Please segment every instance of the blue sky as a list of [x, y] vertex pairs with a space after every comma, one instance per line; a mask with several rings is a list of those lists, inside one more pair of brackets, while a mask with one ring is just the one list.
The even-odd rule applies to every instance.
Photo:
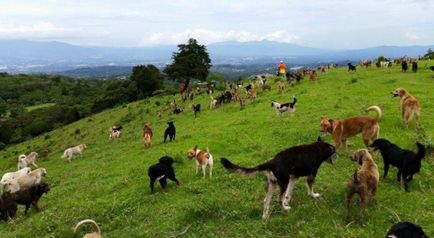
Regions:
[[428, 0], [365, 0], [359, 1], [345, 0], [278, 0], [268, 1], [222, 0], [218, 1], [196, 0], [137, 1], [91, 0], [0, 0], [0, 39], [55, 40], [81, 45], [128, 47], [163, 45], [172, 45], [185, 42], [191, 36], [206, 44], [231, 40], [241, 41], [266, 40], [294, 43], [306, 46], [338, 49], [361, 48], [382, 45], [423, 45], [434, 44], [434, 1]]

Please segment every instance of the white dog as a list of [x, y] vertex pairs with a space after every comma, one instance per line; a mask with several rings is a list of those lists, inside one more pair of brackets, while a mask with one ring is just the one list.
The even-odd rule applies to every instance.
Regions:
[[8, 182], [5, 187], [5, 191], [7, 192], [14, 193], [20, 190], [23, 190], [31, 187], [40, 183], [42, 179], [42, 176], [46, 176], [47, 172], [45, 168], [38, 168], [22, 176], [13, 179]]
[[271, 106], [275, 108], [276, 112], [276, 113], [278, 116], [282, 116], [283, 112], [287, 111], [291, 113], [294, 113], [295, 111], [295, 104], [297, 103], [297, 99], [294, 95], [293, 100], [293, 102], [291, 103], [286, 103], [282, 104], [275, 101], [272, 101]]
[[118, 139], [120, 138], [122, 126], [116, 127], [117, 126], [114, 126], [110, 127], [108, 131], [109, 131], [109, 139], [114, 139], [112, 140]]
[[26, 156], [23, 154], [19, 156], [18, 161], [18, 166], [17, 164], [18, 170], [19, 170], [29, 166], [32, 165], [37, 168], [38, 167], [35, 162], [39, 158], [39, 154], [36, 152], [31, 152], [30, 154]]
[[204, 179], [206, 176], [206, 170], [205, 172], [207, 165], [209, 168], [209, 177], [212, 177], [213, 161], [213, 157], [209, 152], [209, 151], [208, 147], [206, 151], [201, 151], [196, 145], [195, 147], [188, 150], [187, 155], [188, 158], [191, 159], [195, 158], [196, 160], [196, 174], [198, 173], [199, 169], [199, 167], [202, 167], [203, 177]]
[[0, 187], [2, 190], [2, 192], [6, 184], [12, 180], [25, 175], [29, 173], [32, 170], [28, 167], [25, 167], [25, 168], [19, 170], [15, 172], [11, 172], [5, 173], [0, 181]]
[[83, 150], [87, 148], [85, 144], [81, 144], [74, 147], [69, 148], [65, 150], [61, 158], [63, 159], [67, 159], [70, 163], [72, 161], [70, 160], [77, 156], [82, 154]]

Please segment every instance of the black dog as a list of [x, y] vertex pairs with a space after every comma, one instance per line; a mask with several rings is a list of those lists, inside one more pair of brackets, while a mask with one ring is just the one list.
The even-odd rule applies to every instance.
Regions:
[[418, 66], [417, 62], [413, 62], [412, 65], [412, 70], [415, 74], [418, 70]]
[[179, 114], [185, 111], [183, 110], [185, 109], [179, 108], [175, 108], [177, 109], [174, 109], [173, 113], [175, 114]]
[[162, 142], [166, 143], [167, 138], [169, 135], [170, 141], [171, 143], [174, 139], [175, 140], [176, 133], [176, 129], [174, 125], [173, 121], [169, 121], [171, 122], [167, 122], [168, 126], [165, 131], [164, 136], [164, 141]]
[[196, 118], [198, 113], [200, 113], [201, 109], [201, 105], [199, 104], [195, 104], [197, 105], [193, 105], [194, 115], [195, 113], [195, 118]]
[[376, 150], [380, 150], [384, 163], [384, 178], [386, 177], [389, 169], [389, 165], [392, 165], [398, 168], [397, 178], [398, 182], [404, 183], [405, 189], [408, 193], [408, 183], [413, 179], [413, 175], [419, 171], [421, 167], [421, 161], [424, 157], [426, 153], [425, 147], [421, 143], [416, 143], [418, 150], [417, 154], [409, 150], [402, 149], [397, 146], [389, 141], [385, 139], [377, 139], [369, 146]]
[[406, 60], [403, 60], [401, 64], [401, 66], [402, 72], [406, 72], [408, 69], [408, 64]]
[[279, 186], [281, 191], [279, 200], [284, 210], [290, 209], [289, 203], [291, 198], [296, 179], [303, 176], [307, 176], [308, 194], [315, 199], [321, 195], [314, 193], [312, 186], [319, 168], [324, 161], [331, 163], [336, 154], [336, 148], [332, 145], [322, 141], [319, 137], [317, 142], [310, 144], [295, 146], [279, 152], [273, 159], [266, 162], [253, 168], [247, 168], [241, 167], [232, 163], [228, 160], [224, 158], [220, 159], [222, 164], [228, 170], [245, 175], [256, 173], [262, 171], [267, 171], [268, 189], [264, 204], [263, 219], [268, 219], [269, 215], [269, 206], [276, 183]]
[[408, 222], [399, 222], [391, 227], [391, 228], [388, 232], [385, 238], [429, 238], [424, 232], [421, 227], [412, 223]]
[[352, 65], [352, 63], [348, 63], [347, 66], [348, 64], [348, 71], [356, 71], [356, 66]]
[[179, 185], [179, 181], [176, 179], [174, 170], [172, 166], [173, 162], [173, 158], [172, 158], [168, 156], [164, 156], [159, 159], [159, 163], [153, 165], [149, 167], [148, 171], [148, 175], [150, 178], [150, 185], [151, 193], [155, 192], [154, 191], [154, 184], [156, 180], [159, 180], [161, 186], [164, 191], [167, 184], [167, 178], [173, 181], [178, 185]]
[[432, 71], [434, 71], [434, 66], [430, 66], [429, 69]]
[[15, 216], [17, 209], [17, 205], [25, 205], [25, 214], [27, 214], [31, 204], [38, 212], [40, 209], [38, 206], [38, 202], [44, 193], [48, 193], [50, 190], [49, 184], [42, 182], [38, 184], [27, 189], [18, 191], [14, 193], [7, 192], [3, 194], [0, 199], [0, 203], [1, 219], [6, 220], [11, 219]]

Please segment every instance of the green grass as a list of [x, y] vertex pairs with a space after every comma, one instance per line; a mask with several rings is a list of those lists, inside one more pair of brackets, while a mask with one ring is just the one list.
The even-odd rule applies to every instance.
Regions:
[[[345, 68], [335, 69], [319, 76], [319, 82], [304, 81], [286, 90], [285, 94], [278, 94], [275, 84], [271, 92], [259, 92], [256, 104], [248, 102], [244, 110], [240, 110], [238, 103], [229, 104], [215, 110], [208, 110], [209, 99], [207, 95], [198, 96], [196, 100], [202, 104], [203, 111], [196, 120], [191, 109], [179, 116], [165, 114], [162, 120], [158, 120], [156, 101], [163, 103], [171, 101], [172, 97], [161, 97], [137, 102], [100, 113], [0, 152], [0, 169], [5, 172], [16, 169], [16, 159], [19, 154], [35, 150], [51, 149], [54, 153], [37, 164], [48, 169], [46, 179], [53, 189], [39, 201], [43, 211], [38, 213], [32, 210], [28, 216], [24, 216], [22, 207], [13, 221], [8, 223], [0, 222], [0, 237], [79, 237], [83, 232], [74, 236], [72, 229], [79, 220], [90, 218], [95, 220], [100, 224], [104, 237], [170, 237], [182, 233], [186, 237], [383, 237], [391, 225], [401, 220], [407, 220], [421, 225], [429, 235], [434, 236], [434, 187], [432, 182], [434, 177], [433, 144], [432, 137], [434, 130], [434, 102], [432, 98], [434, 79], [431, 72], [423, 68], [419, 73], [402, 73], [395, 65], [392, 69], [359, 68], [357, 73], [348, 73]], [[296, 183], [290, 212], [284, 212], [276, 201], [277, 191], [272, 201], [270, 222], [264, 223], [261, 218], [265, 191], [265, 175], [261, 174], [254, 177], [244, 177], [226, 172], [219, 163], [219, 157], [226, 157], [241, 165], [253, 166], [269, 159], [278, 152], [290, 146], [315, 141], [319, 133], [319, 118], [324, 115], [338, 119], [360, 114], [364, 114], [363, 109], [372, 105], [379, 105], [383, 112], [380, 135], [405, 148], [415, 149], [415, 140], [430, 146], [430, 154], [423, 161], [421, 170], [410, 184], [410, 193], [404, 192], [395, 180], [397, 170], [392, 167], [388, 178], [380, 180], [377, 196], [377, 203], [368, 205], [366, 217], [367, 225], [361, 228], [356, 221], [347, 226], [343, 222], [345, 185], [357, 165], [343, 156], [337, 159], [333, 166], [325, 164], [320, 168], [314, 187], [323, 197], [317, 201], [307, 197], [304, 177]], [[178, 187], [170, 181], [167, 193], [162, 192], [158, 185], [155, 195], [150, 195], [147, 168], [165, 154], [173, 156], [176, 161], [174, 165], [177, 177], [182, 184]], [[398, 87], [405, 87], [421, 101], [421, 130], [415, 130], [414, 122], [405, 130], [400, 118], [399, 99], [390, 97], [390, 91]], [[214, 178], [202, 179], [201, 175], [195, 175], [195, 162], [187, 159], [186, 150], [195, 145], [204, 148], [208, 146], [215, 159]], [[296, 95], [299, 101], [295, 115], [278, 118], [270, 104], [272, 99], [284, 102], [292, 100], [292, 95]], [[68, 163], [59, 158], [66, 147], [86, 142], [88, 148], [82, 156]], [[141, 139], [141, 130], [144, 122], [150, 122], [154, 131], [153, 146], [149, 149], [144, 149]], [[168, 119], [174, 119], [177, 130], [176, 142], [163, 144], [162, 140]], [[121, 122], [124, 127], [120, 141], [108, 141], [107, 128]], [[351, 152], [363, 146], [362, 139], [358, 136], [349, 140]], [[358, 208], [354, 203], [351, 213], [353, 221], [357, 220]], [[384, 164], [379, 156], [375, 156], [381, 175]], [[325, 140], [332, 141], [329, 134]]]
[[40, 104], [32, 106], [30, 106], [26, 107], [27, 111], [29, 111], [29, 112], [34, 110], [43, 108], [48, 107], [50, 107], [56, 105], [56, 103], [47, 103], [43, 104]]

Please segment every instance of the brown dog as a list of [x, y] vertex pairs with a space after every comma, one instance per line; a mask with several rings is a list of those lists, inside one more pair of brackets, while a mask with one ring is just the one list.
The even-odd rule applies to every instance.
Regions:
[[413, 96], [406, 90], [403, 88], [398, 88], [391, 92], [391, 93], [394, 97], [398, 97], [397, 96], [401, 97], [402, 118], [407, 128], [409, 123], [412, 119], [414, 117], [415, 117], [416, 123], [416, 127], [419, 128], [420, 106], [420, 105], [417, 99]]
[[151, 146], [151, 140], [153, 135], [152, 130], [149, 124], [145, 124], [143, 128], [143, 132], [142, 137], [143, 137], [143, 141], [145, 148], [147, 148]]
[[90, 224], [92, 227], [93, 231], [92, 233], [88, 233], [83, 236], [83, 238], [101, 238], [101, 231], [97, 223], [93, 220], [89, 219], [86, 219], [81, 221], [75, 226], [74, 231], [74, 233], [76, 233], [78, 228], [82, 225], [85, 224]]
[[354, 136], [361, 132], [362, 134], [363, 142], [367, 148], [370, 140], [374, 140], [378, 138], [380, 128], [378, 123], [380, 119], [382, 114], [381, 109], [377, 106], [371, 106], [365, 110], [366, 112], [371, 111], [375, 111], [377, 115], [374, 119], [368, 116], [357, 116], [341, 120], [337, 120], [329, 119], [326, 117], [321, 117], [320, 127], [320, 131], [321, 137], [328, 133], [332, 134], [333, 139], [335, 143], [337, 149], [342, 143], [345, 148], [345, 153], [348, 153], [347, 143], [347, 138]]
[[368, 192], [370, 192], [372, 199], [375, 195], [376, 191], [379, 180], [379, 175], [378, 168], [375, 162], [370, 154], [367, 149], [360, 149], [355, 152], [351, 158], [351, 160], [358, 162], [361, 167], [358, 171], [356, 171], [350, 180], [347, 185], [346, 194], [345, 204], [346, 208], [345, 221], [347, 224], [349, 221], [349, 212], [351, 200], [354, 194], [358, 194], [360, 198], [360, 224], [364, 226], [364, 216], [367, 200]]

